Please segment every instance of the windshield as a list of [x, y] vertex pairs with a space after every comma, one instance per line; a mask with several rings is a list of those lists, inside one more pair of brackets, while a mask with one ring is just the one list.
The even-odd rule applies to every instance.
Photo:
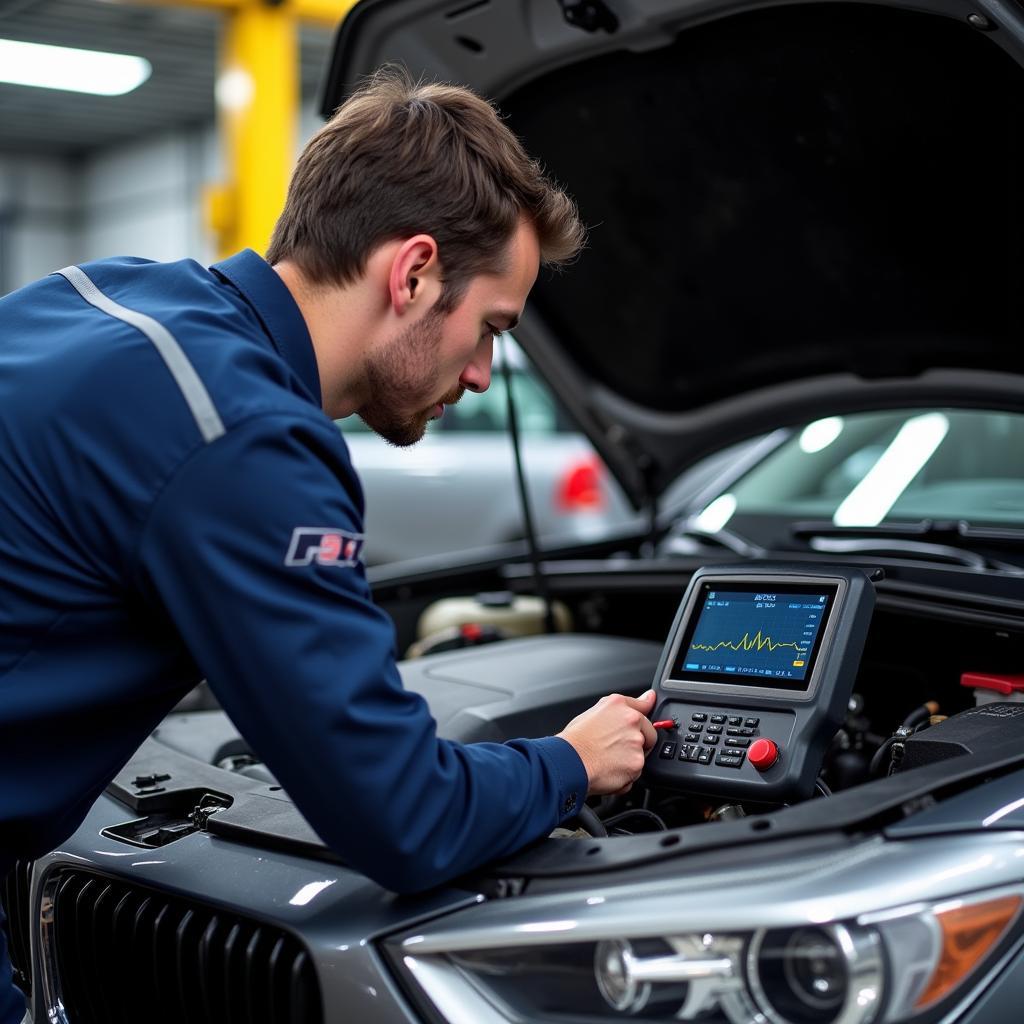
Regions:
[[887, 521], [964, 520], [975, 523], [1024, 525], [1024, 415], [1000, 412], [952, 410], [900, 410], [825, 418], [806, 425], [711, 503], [696, 518], [703, 529], [717, 530], [728, 524], [735, 529], [744, 515], [763, 515], [793, 519], [831, 520], [836, 527], [870, 527]]

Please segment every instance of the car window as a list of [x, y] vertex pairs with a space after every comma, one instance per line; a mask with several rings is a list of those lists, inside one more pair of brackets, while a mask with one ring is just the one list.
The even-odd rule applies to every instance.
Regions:
[[1024, 524], [1024, 415], [992, 411], [934, 409], [875, 412], [820, 419], [803, 427], [708, 507], [709, 520], [745, 513], [832, 520], [838, 526], [874, 526], [885, 520], [943, 519], [1002, 524]]
[[[519, 429], [522, 434], [547, 434], [572, 432], [574, 428], [571, 419], [548, 388], [537, 376], [521, 351], [515, 349], [511, 376]], [[496, 359], [490, 386], [483, 394], [466, 393], [458, 404], [446, 408], [443, 417], [429, 426], [428, 431], [505, 433], [508, 425], [506, 379], [500, 360]], [[355, 415], [338, 422], [343, 432], [370, 433], [370, 429]]]
[[[506, 378], [503, 371], [495, 366], [489, 390], [475, 395], [467, 392], [459, 403], [447, 409], [439, 425], [441, 430], [459, 432], [506, 432], [508, 423]], [[569, 418], [560, 408], [551, 392], [528, 368], [518, 368], [512, 371], [512, 385], [519, 429], [523, 435], [571, 432], [572, 427]]]
[[490, 388], [482, 394], [466, 393], [458, 404], [446, 408], [442, 419], [430, 423], [423, 441], [407, 448], [394, 448], [372, 433], [355, 415], [339, 422], [363, 485], [366, 502], [366, 541], [363, 554], [370, 565], [429, 556], [477, 551], [523, 537], [522, 515], [507, 421], [507, 392], [502, 360], [508, 358], [522, 444], [523, 462], [538, 535], [545, 544], [594, 541], [636, 518], [626, 499], [586, 437], [575, 428], [569, 415], [509, 336], [497, 347]]

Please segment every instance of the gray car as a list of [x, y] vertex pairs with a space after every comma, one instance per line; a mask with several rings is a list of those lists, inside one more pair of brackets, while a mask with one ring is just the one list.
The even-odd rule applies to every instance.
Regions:
[[481, 395], [466, 394], [460, 403], [446, 408], [443, 418], [430, 424], [422, 441], [409, 448], [396, 448], [375, 435], [355, 416], [339, 422], [365, 492], [367, 537], [363, 558], [370, 565], [480, 549], [521, 539], [525, 531], [508, 428], [503, 353], [508, 352], [528, 490], [537, 535], [549, 544], [591, 541], [636, 521], [637, 516], [587, 438], [578, 431], [543, 381], [539, 380], [514, 342], [508, 337], [497, 348], [490, 389]]
[[[547, 552], [541, 567], [552, 595], [571, 610], [574, 632], [510, 640], [401, 663], [404, 682], [427, 696], [442, 735], [470, 742], [550, 732], [605, 692], [657, 688], [666, 731], [631, 793], [590, 803], [571, 827], [435, 891], [399, 898], [347, 867], [314, 834], [260, 757], [215, 708], [170, 716], [132, 759], [67, 843], [6, 880], [12, 954], [37, 1024], [123, 1021], [605, 1024], [629, 1019], [717, 1024], [1012, 1024], [1020, 1019], [1024, 980], [1024, 610], [1024, 376], [1020, 282], [1024, 277], [1024, 16], [1008, 3], [738, 4], [684, 0], [365, 1], [355, 7], [338, 35], [323, 108], [333, 110], [352, 81], [389, 58], [496, 97], [514, 129], [576, 195], [592, 229], [589, 249], [569, 274], [539, 281], [516, 338], [595, 445], [645, 525], [630, 538]], [[534, 588], [534, 568], [499, 555], [466, 564], [371, 572], [377, 601], [393, 615], [403, 650], [422, 610], [442, 596]], [[687, 467], [753, 438], [681, 513], [668, 513], [666, 491]]]

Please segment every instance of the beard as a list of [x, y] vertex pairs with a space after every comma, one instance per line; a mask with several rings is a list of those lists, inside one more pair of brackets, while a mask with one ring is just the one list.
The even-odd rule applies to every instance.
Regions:
[[435, 398], [440, 383], [436, 357], [441, 344], [445, 314], [432, 309], [417, 323], [411, 324], [369, 357], [365, 366], [365, 373], [371, 398], [357, 411], [360, 417], [369, 428], [397, 447], [410, 446], [422, 439], [437, 403], [454, 404], [464, 395], [464, 388], [457, 387]]

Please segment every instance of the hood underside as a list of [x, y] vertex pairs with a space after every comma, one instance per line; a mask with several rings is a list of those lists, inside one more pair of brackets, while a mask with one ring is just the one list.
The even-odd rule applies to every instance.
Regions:
[[[494, 98], [528, 148], [576, 198], [591, 235], [579, 262], [562, 274], [541, 273], [518, 338], [583, 424], [637, 504], [656, 494], [696, 457], [746, 436], [827, 413], [917, 405], [977, 405], [1024, 409], [1024, 300], [1024, 118], [1024, 9], [999, 5], [999, 18], [967, 4], [926, 13], [892, 6], [830, 3], [748, 9], [690, 1], [633, 5], [607, 0], [618, 27], [588, 32], [567, 24], [556, 0], [512, 4], [367, 0], [356, 7], [339, 34], [323, 107], [332, 111], [360, 77], [388, 59], [402, 61], [415, 73], [463, 82]], [[966, 18], [982, 11], [990, 31], [977, 31]]]

